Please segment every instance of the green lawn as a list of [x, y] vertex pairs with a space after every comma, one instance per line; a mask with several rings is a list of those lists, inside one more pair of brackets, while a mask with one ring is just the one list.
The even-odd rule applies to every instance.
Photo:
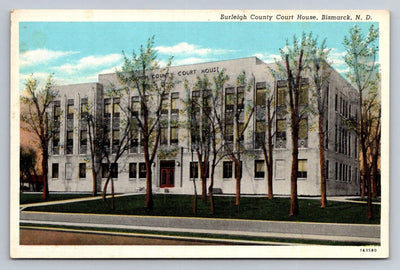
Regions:
[[144, 195], [128, 196], [115, 198], [115, 211], [110, 208], [110, 199], [105, 202], [99, 200], [80, 202], [58, 205], [53, 205], [27, 208], [26, 210], [33, 211], [80, 213], [116, 214], [123, 215], [144, 215], [167, 216], [194, 217], [247, 219], [262, 220], [292, 221], [315, 222], [378, 224], [380, 224], [380, 205], [373, 205], [374, 215], [374, 219], [369, 221], [366, 217], [366, 204], [353, 203], [349, 202], [338, 202], [328, 201], [328, 207], [321, 209], [319, 200], [307, 199], [303, 199], [299, 200], [299, 204], [300, 214], [296, 217], [289, 217], [290, 198], [277, 198], [270, 200], [264, 197], [242, 197], [240, 206], [234, 206], [234, 197], [215, 197], [215, 206], [216, 214], [212, 216], [209, 212], [209, 206], [208, 199], [205, 203], [198, 199], [198, 206], [197, 215], [192, 212], [192, 196], [188, 195], [154, 195], [154, 209], [151, 211], [144, 209]]
[[20, 193], [20, 204], [27, 204], [45, 202], [63, 200], [78, 198], [88, 197], [92, 195], [89, 194], [51, 194], [51, 192], [46, 200], [42, 200], [42, 193]]

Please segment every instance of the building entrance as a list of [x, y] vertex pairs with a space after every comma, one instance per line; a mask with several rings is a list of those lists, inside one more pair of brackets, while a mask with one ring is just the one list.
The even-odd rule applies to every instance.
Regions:
[[174, 177], [175, 165], [175, 161], [160, 161], [160, 187], [163, 188], [169, 188], [174, 187]]

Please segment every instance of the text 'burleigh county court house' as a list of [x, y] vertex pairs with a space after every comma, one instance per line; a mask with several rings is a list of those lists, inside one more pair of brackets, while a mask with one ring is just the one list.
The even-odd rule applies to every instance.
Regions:
[[[251, 154], [242, 156], [242, 170], [241, 194], [267, 194], [267, 174], [262, 152], [256, 140], [257, 133], [256, 127], [258, 122], [266, 121], [266, 100], [256, 100], [265, 95], [267, 84], [274, 88], [274, 102], [275, 116], [273, 120], [274, 147], [273, 176], [273, 194], [290, 195], [291, 154], [291, 136], [287, 89], [285, 81], [275, 81], [268, 69], [268, 64], [255, 57], [223, 61], [170, 67], [169, 72], [174, 74], [174, 78], [179, 81], [168, 95], [168, 106], [164, 107], [161, 113], [170, 120], [162, 132], [159, 149], [177, 148], [173, 155], [164, 160], [158, 156], [152, 165], [153, 193], [194, 194], [193, 178], [199, 188], [200, 181], [196, 155], [192, 155], [190, 132], [187, 128], [177, 127], [172, 120], [186, 120], [179, 110], [184, 108], [183, 100], [186, 95], [183, 79], [189, 81], [189, 88], [193, 89], [198, 76], [206, 74], [212, 83], [213, 76], [223, 69], [230, 79], [224, 84], [222, 113], [228, 113], [236, 109], [235, 105], [227, 104], [228, 96], [241, 91], [235, 82], [238, 75], [243, 71], [254, 76], [254, 82], [251, 87], [251, 91], [244, 93], [246, 101], [253, 102], [258, 112], [254, 114], [243, 138], [245, 147]], [[112, 119], [113, 123], [120, 121], [120, 110], [118, 104], [122, 98], [135, 102], [139, 102], [138, 94], [117, 99], [104, 96], [105, 88], [112, 83], [117, 83], [117, 74], [99, 74], [97, 83], [74, 84], [55, 87], [60, 92], [51, 109], [51, 113], [60, 113], [61, 123], [57, 139], [53, 139], [50, 147], [49, 168], [49, 191], [92, 192], [92, 178], [87, 128], [80, 123], [80, 111], [83, 105], [89, 103], [97, 104], [95, 114], [99, 117]], [[328, 195], [355, 195], [360, 193], [358, 145], [357, 134], [346, 125], [347, 118], [359, 116], [356, 90], [332, 68], [328, 82], [324, 87], [325, 103], [325, 128], [327, 132], [324, 143], [325, 151]], [[302, 117], [299, 134], [299, 156], [298, 195], [320, 196], [320, 182], [317, 116], [309, 113]], [[144, 193], [146, 181], [146, 169], [139, 136], [138, 140], [133, 141], [132, 148], [124, 153], [112, 170], [116, 193], [128, 192]], [[227, 157], [216, 167], [214, 189], [225, 194], [235, 194], [235, 171], [233, 162]], [[299, 99], [302, 103], [314, 102], [311, 84]], [[117, 125], [112, 124], [110, 147], [120, 135]], [[99, 190], [106, 179], [108, 171], [99, 172], [98, 186]], [[304, 87], [311, 83], [310, 78], [303, 78]]]

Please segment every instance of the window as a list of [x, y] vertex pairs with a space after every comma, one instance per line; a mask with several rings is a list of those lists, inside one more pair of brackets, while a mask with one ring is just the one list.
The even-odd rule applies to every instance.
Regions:
[[146, 164], [144, 163], [139, 163], [139, 178], [146, 178]]
[[255, 160], [255, 164], [254, 166], [255, 170], [254, 177], [257, 178], [264, 178], [265, 173], [264, 166], [264, 161], [262, 160]]
[[235, 101], [234, 96], [234, 88], [226, 88], [225, 91], [225, 111], [233, 111], [234, 109], [234, 105]]
[[256, 121], [256, 125], [255, 140], [255, 148], [257, 149], [261, 148], [261, 147], [265, 142], [265, 122], [263, 121]]
[[277, 129], [277, 133], [276, 135], [278, 139], [281, 139], [286, 140], [286, 120], [284, 119], [279, 119], [276, 121]]
[[209, 114], [210, 112], [211, 114], [212, 100], [212, 94], [211, 90], [204, 90], [203, 93], [203, 113]]
[[59, 167], [58, 163], [53, 163], [52, 166], [52, 178], [57, 179], [59, 174]]
[[335, 110], [337, 113], [338, 109], [338, 96], [339, 95], [335, 94]]
[[265, 88], [263, 89], [256, 89], [256, 106], [265, 106], [266, 104], [266, 90]]
[[308, 138], [308, 123], [307, 118], [302, 118], [304, 119], [300, 119], [299, 126], [299, 138], [304, 139]]
[[168, 95], [166, 94], [167, 95], [163, 95], [162, 99], [161, 108], [161, 114], [165, 115], [168, 114]]
[[168, 132], [167, 134], [168, 128], [166, 127], [161, 127], [160, 132], [161, 132], [160, 137], [160, 144], [163, 145], [167, 145], [168, 141]]
[[335, 180], [338, 180], [338, 162], [335, 162]]
[[53, 136], [53, 154], [59, 155], [57, 154], [59, 154], [59, 140], [60, 142], [59, 136], [59, 132], [55, 132]]
[[238, 87], [237, 90], [237, 110], [243, 110], [244, 108], [244, 87]]
[[54, 109], [53, 107], [54, 113], [54, 120], [55, 122], [59, 122], [60, 120], [61, 112], [60, 101], [54, 101]]
[[175, 126], [170, 128], [170, 144], [178, 144], [178, 127]]
[[118, 163], [113, 163], [112, 162], [110, 171], [111, 177], [112, 178], [118, 178]]
[[119, 137], [119, 130], [113, 130], [112, 133], [112, 140], [113, 144], [112, 149], [113, 153], [116, 153], [118, 150], [120, 142]]
[[111, 101], [108, 97], [107, 99], [104, 99], [104, 117], [110, 117], [111, 115]]
[[73, 154], [73, 131], [67, 131], [67, 141], [66, 150], [66, 154]]
[[114, 98], [113, 103], [113, 117], [119, 117], [120, 115], [120, 109], [119, 105], [120, 103], [120, 99], [118, 98]]
[[86, 163], [79, 163], [79, 177], [80, 179], [85, 178], [86, 178]]
[[233, 174], [232, 169], [233, 169], [232, 162], [233, 161], [224, 161], [223, 164], [223, 178], [232, 178]]
[[132, 117], [140, 115], [139, 114], [139, 97], [137, 96], [132, 96], [131, 101], [131, 111]]
[[193, 178], [197, 179], [199, 176], [198, 162], [190, 162], [190, 179], [194, 179]]
[[326, 180], [329, 179], [329, 160], [326, 160], [325, 169], [325, 178]]
[[308, 85], [301, 85], [299, 92], [299, 105], [307, 105], [308, 103]]
[[283, 106], [285, 105], [286, 93], [286, 87], [279, 87], [277, 90], [277, 106]]
[[89, 111], [88, 103], [88, 99], [86, 98], [82, 98], [81, 101], [80, 109], [80, 113], [81, 119], [86, 119], [88, 115], [88, 109]]
[[108, 178], [109, 176], [109, 168], [108, 163], [102, 163], [102, 178]]
[[80, 152], [81, 154], [85, 154], [87, 150], [87, 131], [85, 130], [81, 130], [80, 133]]
[[136, 178], [137, 176], [137, 163], [129, 163], [129, 178]]
[[226, 123], [225, 126], [225, 140], [228, 141], [233, 141], [233, 123]]
[[74, 100], [72, 99], [68, 99], [67, 104], [67, 119], [73, 119], [74, 117]]
[[172, 93], [171, 96], [171, 114], [177, 114], [179, 111], [179, 93]]
[[299, 159], [298, 162], [298, 173], [297, 178], [307, 178], [307, 167], [306, 169], [307, 160], [305, 160]]

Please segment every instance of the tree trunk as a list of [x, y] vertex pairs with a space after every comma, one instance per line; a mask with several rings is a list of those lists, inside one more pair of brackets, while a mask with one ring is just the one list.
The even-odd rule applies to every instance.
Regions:
[[[292, 143], [293, 147], [292, 152], [292, 157], [291, 178], [291, 200], [290, 211], [289, 216], [297, 216], [299, 212], [298, 202], [297, 187], [297, 183], [298, 161], [298, 131], [293, 125], [292, 128]], [[294, 121], [298, 121], [295, 118]]]
[[372, 196], [373, 198], [377, 198], [378, 196], [378, 157], [376, 153], [374, 153], [374, 156], [372, 162]]
[[362, 173], [361, 180], [361, 184], [360, 182], [361, 186], [361, 190], [360, 195], [361, 199], [364, 199], [365, 197], [365, 182], [364, 173]]
[[43, 178], [43, 188], [42, 199], [45, 200], [47, 199], [49, 194], [48, 185], [48, 162], [47, 145], [45, 148], [43, 145], [42, 150], [42, 159], [41, 163]]
[[208, 191], [209, 189], [210, 212], [213, 216], [215, 213], [215, 209], [213, 195], [214, 176], [214, 166], [212, 166], [211, 170], [210, 183]]
[[367, 199], [367, 217], [368, 219], [372, 219], [373, 215], [372, 210], [371, 191], [371, 178], [369, 169], [367, 161], [367, 151], [364, 140], [362, 139], [364, 141], [360, 142], [362, 143], [363, 167], [362, 171], [363, 173], [363, 178], [366, 185]]
[[153, 209], [153, 205], [152, 186], [152, 174], [151, 163], [148, 161], [146, 161], [146, 192], [145, 207], [146, 209], [151, 210]]
[[110, 176], [108, 176], [104, 184], [103, 190], [102, 193], [102, 197], [103, 201], [106, 201], [106, 194], [108, 185], [110, 181]]
[[111, 207], [113, 211], [115, 209], [114, 194], [114, 182], [112, 178], [111, 179], [111, 197], [112, 195], [111, 202]]
[[201, 200], [204, 201], [206, 200], [207, 193], [207, 189], [206, 184], [207, 179], [206, 177], [202, 177], [201, 182], [202, 180], [202, 193]]
[[272, 133], [272, 122], [270, 110], [271, 103], [269, 101], [268, 103], [267, 112], [268, 128], [267, 133], [268, 139], [267, 137], [268, 143], [268, 157], [264, 157], [268, 159], [268, 163], [266, 165], [267, 171], [267, 175], [268, 195], [268, 199], [273, 199], [273, 143], [272, 138], [273, 140]]
[[92, 167], [92, 195], [93, 197], [97, 196], [97, 175], [94, 169]]
[[326, 183], [325, 164], [324, 143], [323, 118], [320, 114], [319, 117], [319, 121], [318, 125], [319, 133], [318, 131], [319, 137], [319, 156], [320, 166], [321, 192], [321, 208], [325, 208], [327, 205]]
[[236, 179], [236, 189], [235, 204], [237, 207], [240, 203], [240, 197], [241, 187], [241, 183], [240, 179], [241, 180], [239, 176], [238, 176], [234, 179]]

